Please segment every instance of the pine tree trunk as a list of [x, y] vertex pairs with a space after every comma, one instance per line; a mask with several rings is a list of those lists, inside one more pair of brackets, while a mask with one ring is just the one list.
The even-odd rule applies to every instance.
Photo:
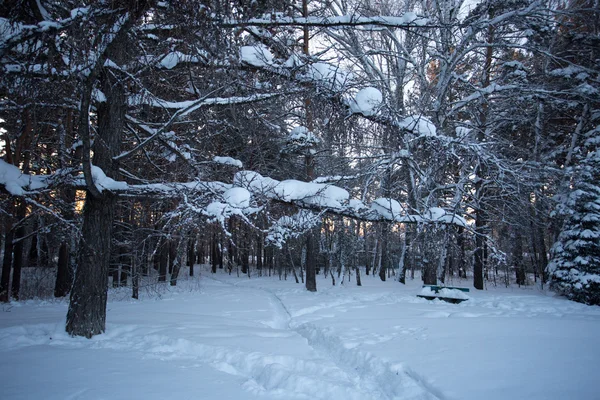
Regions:
[[108, 193], [99, 198], [95, 198], [88, 193], [84, 208], [83, 218], [82, 237], [79, 247], [78, 267], [76, 272], [67, 315], [66, 331], [73, 336], [83, 336], [89, 338], [105, 331], [107, 295], [108, 285], [108, 272], [114, 212], [116, 201], [115, 197]]
[[0, 284], [0, 302], [9, 302], [9, 293], [10, 276], [13, 260], [13, 246], [14, 232], [13, 227], [11, 222], [7, 216], [5, 226], [4, 249], [3, 263]]
[[[118, 78], [114, 70], [110, 70], [104, 64], [105, 58], [109, 58], [118, 64], [122, 63], [127, 36], [131, 27], [144, 12], [148, 4], [144, 2], [130, 2], [130, 17], [113, 37], [105, 52], [101, 55], [82, 85], [82, 95], [79, 114], [79, 131], [83, 144], [83, 167], [87, 188], [83, 215], [82, 236], [79, 247], [78, 263], [67, 316], [66, 331], [72, 336], [83, 336], [89, 338], [105, 331], [107, 293], [108, 289], [108, 274], [111, 250], [111, 242], [117, 197], [108, 191], [100, 193], [92, 180], [90, 157], [93, 149], [93, 164], [102, 169], [107, 176], [119, 180], [119, 166], [112, 159], [119, 154], [125, 122], [126, 102], [126, 92], [123, 81]], [[106, 95], [106, 101], [97, 104], [97, 131], [92, 150], [90, 137], [90, 109], [93, 89], [99, 76], [100, 89]]]

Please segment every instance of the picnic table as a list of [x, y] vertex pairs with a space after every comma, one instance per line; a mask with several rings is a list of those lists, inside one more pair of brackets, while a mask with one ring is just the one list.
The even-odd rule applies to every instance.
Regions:
[[417, 295], [417, 297], [424, 298], [430, 300], [438, 299], [455, 304], [468, 300], [469, 298], [465, 293], [470, 292], [469, 288], [456, 287], [433, 285], [423, 285], [423, 288], [420, 294]]

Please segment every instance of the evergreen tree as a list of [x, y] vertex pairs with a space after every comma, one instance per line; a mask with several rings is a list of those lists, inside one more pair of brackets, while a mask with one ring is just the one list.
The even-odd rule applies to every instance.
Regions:
[[600, 150], [597, 145], [600, 138], [596, 137], [587, 141], [589, 149], [587, 156], [580, 164], [574, 179], [571, 191], [564, 205], [564, 210], [567, 214], [563, 228], [553, 248], [553, 260], [549, 263], [548, 270], [552, 288], [570, 299], [587, 304], [600, 305], [600, 157]]

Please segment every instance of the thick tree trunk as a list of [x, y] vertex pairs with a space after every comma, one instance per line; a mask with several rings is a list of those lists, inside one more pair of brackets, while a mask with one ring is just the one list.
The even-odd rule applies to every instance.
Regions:
[[98, 199], [88, 194], [84, 208], [82, 235], [79, 251], [78, 266], [70, 299], [69, 309], [67, 315], [66, 331], [73, 336], [83, 336], [89, 338], [105, 331], [108, 276], [108, 271], [114, 212], [116, 201], [115, 197], [107, 193]]
[[67, 316], [66, 331], [73, 336], [83, 336], [89, 338], [105, 331], [108, 277], [111, 249], [111, 242], [117, 197], [108, 191], [100, 192], [93, 181], [90, 160], [91, 153], [90, 122], [90, 111], [92, 92], [100, 76], [100, 87], [107, 100], [97, 104], [97, 133], [94, 139], [93, 152], [94, 165], [102, 169], [107, 176], [119, 180], [119, 165], [112, 160], [120, 151], [125, 121], [126, 103], [125, 81], [120, 79], [116, 71], [105, 65], [105, 60], [109, 58], [119, 65], [125, 60], [126, 40], [130, 29], [143, 14], [148, 2], [129, 2], [128, 18], [113, 37], [106, 49], [98, 58], [84, 82], [79, 114], [79, 132], [83, 145], [82, 161], [87, 190], [83, 216], [82, 237], [80, 243], [78, 263]]

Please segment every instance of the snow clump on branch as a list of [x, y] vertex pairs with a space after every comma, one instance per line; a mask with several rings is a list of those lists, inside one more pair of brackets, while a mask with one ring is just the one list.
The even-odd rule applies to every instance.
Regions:
[[350, 109], [353, 114], [361, 114], [365, 116], [371, 116], [377, 113], [382, 103], [383, 97], [381, 92], [377, 89], [373, 87], [366, 87], [358, 92], [354, 98], [350, 103]]

